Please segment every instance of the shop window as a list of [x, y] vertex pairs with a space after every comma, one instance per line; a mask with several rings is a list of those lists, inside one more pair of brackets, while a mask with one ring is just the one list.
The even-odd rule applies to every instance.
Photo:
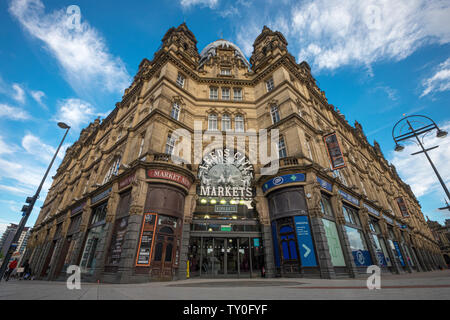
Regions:
[[97, 224], [97, 223], [105, 221], [107, 212], [107, 202], [104, 203], [104, 204], [97, 206], [94, 210], [91, 221], [91, 225]]
[[347, 226], [345, 228], [349, 241], [354, 261], [356, 266], [368, 266], [372, 265], [372, 262], [363, 233], [361, 230]]

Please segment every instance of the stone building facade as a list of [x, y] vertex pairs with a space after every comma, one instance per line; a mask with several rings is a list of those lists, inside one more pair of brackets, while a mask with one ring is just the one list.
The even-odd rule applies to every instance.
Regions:
[[448, 268], [450, 268], [450, 219], [446, 219], [444, 226], [437, 222], [427, 219], [427, 222], [435, 239], [440, 247], [441, 253]]
[[[80, 265], [84, 280], [125, 283], [205, 277], [269, 277], [308, 276], [325, 278], [356, 277], [370, 265], [379, 265], [383, 271], [396, 273], [433, 270], [443, 263], [438, 247], [424, 219], [420, 205], [409, 187], [399, 177], [394, 166], [386, 161], [378, 144], [369, 144], [360, 124], [350, 125], [336, 107], [328, 103], [325, 93], [319, 89], [306, 62], [298, 64], [288, 50], [284, 36], [265, 27], [254, 43], [254, 51], [249, 62], [237, 46], [227, 40], [216, 40], [199, 53], [195, 36], [184, 23], [168, 30], [152, 60], [144, 59], [131, 85], [109, 116], [101, 122], [98, 118], [81, 132], [80, 138], [67, 151], [54, 179], [32, 233], [27, 254], [34, 272], [40, 279], [63, 279], [69, 265]], [[268, 160], [257, 152], [261, 129], [279, 133], [276, 151], [278, 170], [268, 175], [262, 169], [270, 169], [275, 162]], [[219, 143], [224, 132], [235, 141], [245, 142], [230, 148]], [[202, 151], [199, 161], [188, 161], [191, 156], [199, 147]], [[256, 164], [248, 160], [257, 157]], [[180, 148], [187, 141], [188, 147]]]

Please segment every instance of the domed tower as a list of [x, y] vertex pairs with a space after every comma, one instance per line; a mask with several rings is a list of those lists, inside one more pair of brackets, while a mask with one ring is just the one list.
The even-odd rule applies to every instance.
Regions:
[[205, 74], [210, 73], [213, 77], [221, 76], [235, 78], [241, 75], [248, 73], [251, 67], [248, 61], [240, 48], [231, 42], [223, 39], [220, 39], [209, 44], [200, 52], [199, 71]]

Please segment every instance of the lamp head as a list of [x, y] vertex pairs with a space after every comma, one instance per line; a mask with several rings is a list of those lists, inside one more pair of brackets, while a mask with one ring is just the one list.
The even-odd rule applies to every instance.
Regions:
[[438, 129], [436, 136], [439, 138], [443, 138], [447, 136], [448, 132], [443, 130]]
[[70, 129], [70, 126], [69, 126], [63, 122], [58, 122], [58, 126], [63, 129]]
[[397, 152], [400, 152], [404, 150], [404, 146], [397, 144], [396, 145], [396, 146], [394, 150]]

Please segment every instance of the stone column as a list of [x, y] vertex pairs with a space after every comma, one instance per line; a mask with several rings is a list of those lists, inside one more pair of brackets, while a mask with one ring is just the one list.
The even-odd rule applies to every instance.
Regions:
[[309, 194], [311, 196], [307, 200], [308, 211], [311, 224], [311, 232], [312, 232], [320, 270], [321, 278], [332, 279], [336, 278], [334, 267], [332, 263], [331, 256], [329, 250], [328, 242], [322, 219], [323, 215], [320, 206], [321, 197], [320, 184], [315, 180], [310, 184], [305, 187], [305, 194]]
[[264, 245], [264, 253], [265, 275], [266, 278], [272, 278], [276, 277], [277, 273], [275, 264], [274, 249], [274, 242], [272, 234], [270, 215], [269, 214], [268, 200], [263, 196], [261, 188], [257, 188], [257, 195], [255, 198], [255, 203], [256, 209], [258, 213], [260, 222], [261, 223], [263, 243]]
[[365, 207], [361, 207], [359, 211], [359, 215], [361, 223], [362, 224], [364, 237], [372, 260], [372, 264], [375, 265], [379, 266], [381, 268], [380, 262], [378, 261], [378, 257], [376, 252], [376, 248], [374, 242], [371, 229], [370, 230], [369, 221], [370, 217], [369, 216], [368, 211]]
[[342, 203], [342, 197], [337, 191], [337, 187], [334, 187], [334, 191], [331, 200], [336, 217], [336, 225], [339, 236], [340, 236], [341, 244], [348, 271], [350, 276], [354, 278], [357, 277], [358, 273], [353, 257], [350, 245], [347, 234], [345, 228], [345, 219], [343, 214]]
[[393, 251], [389, 243], [388, 244], [388, 239], [390, 238], [387, 227], [387, 223], [384, 219], [380, 219], [379, 222], [383, 237], [385, 241], [386, 248], [388, 252], [389, 257], [391, 261], [393, 272], [394, 272], [400, 275], [401, 271], [396, 253]]
[[147, 192], [148, 185], [145, 181], [145, 170], [138, 170], [135, 175], [135, 180], [132, 184], [131, 199], [127, 230], [125, 234], [122, 246], [122, 252], [118, 270], [118, 282], [123, 283], [128, 283], [135, 282], [133, 280], [139, 240], [143, 220], [144, 208]]

